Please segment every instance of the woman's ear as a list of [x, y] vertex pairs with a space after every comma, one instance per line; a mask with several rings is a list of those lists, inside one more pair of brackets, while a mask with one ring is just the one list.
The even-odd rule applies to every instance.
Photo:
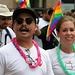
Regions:
[[60, 32], [56, 31], [57, 33], [58, 38], [59, 37], [59, 33]]

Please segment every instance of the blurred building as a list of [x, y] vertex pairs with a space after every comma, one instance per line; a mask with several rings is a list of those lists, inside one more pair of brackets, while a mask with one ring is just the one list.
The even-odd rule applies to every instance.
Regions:
[[[30, 0], [31, 6], [31, 7], [36, 9], [41, 8], [45, 8], [54, 7], [57, 3], [59, 0]], [[17, 2], [16, 4], [15, 0], [0, 0], [0, 4], [6, 4], [7, 5], [9, 9], [14, 9], [18, 7]]]
[[[53, 7], [55, 7], [58, 2], [59, 1], [61, 0], [31, 0], [30, 1], [32, 9], [33, 8], [37, 11], [43, 11], [43, 9]], [[71, 10], [72, 9], [70, 8], [75, 9], [75, 0], [62, 0], [61, 1], [62, 3], [62, 7], [65, 12], [66, 10], [66, 12]], [[0, 0], [0, 4], [6, 4], [10, 10], [14, 9], [18, 7], [18, 4], [14, 1], [16, 0]]]

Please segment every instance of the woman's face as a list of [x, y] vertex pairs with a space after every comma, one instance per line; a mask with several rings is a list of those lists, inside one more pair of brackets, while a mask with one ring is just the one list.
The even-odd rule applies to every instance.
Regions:
[[60, 38], [61, 45], [62, 44], [66, 44], [64, 45], [69, 44], [73, 44], [73, 43], [75, 39], [75, 29], [74, 25], [72, 21], [67, 21], [63, 23], [62, 23], [60, 27], [60, 32], [57, 32], [57, 34]]

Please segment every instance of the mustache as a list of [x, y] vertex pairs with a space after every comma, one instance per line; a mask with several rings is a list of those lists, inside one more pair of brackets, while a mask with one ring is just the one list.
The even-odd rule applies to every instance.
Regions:
[[19, 30], [19, 31], [23, 30], [21, 29], [24, 28], [28, 31], [32, 31], [24, 25], [22, 25]]

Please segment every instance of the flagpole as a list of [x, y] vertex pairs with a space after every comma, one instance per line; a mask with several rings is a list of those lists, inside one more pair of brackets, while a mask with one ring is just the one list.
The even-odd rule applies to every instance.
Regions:
[[54, 35], [57, 33], [54, 34], [52, 31], [53, 36], [55, 37], [57, 41], [59, 41], [57, 37], [57, 35]]
[[[60, 0], [61, 10], [62, 8], [62, 1]], [[62, 9], [62, 13], [63, 15], [63, 11]]]

